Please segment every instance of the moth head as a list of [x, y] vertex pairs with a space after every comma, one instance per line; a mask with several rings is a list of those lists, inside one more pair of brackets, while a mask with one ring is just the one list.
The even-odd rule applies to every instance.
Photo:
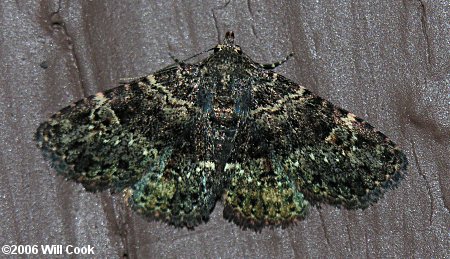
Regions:
[[242, 51], [240, 46], [235, 44], [234, 41], [234, 32], [232, 31], [227, 31], [225, 35], [225, 37], [222, 44], [217, 45], [214, 49], [215, 54], [216, 53], [222, 51], [233, 51], [241, 55]]
[[227, 31], [225, 35], [224, 42], [225, 45], [234, 45], [234, 32], [232, 31]]

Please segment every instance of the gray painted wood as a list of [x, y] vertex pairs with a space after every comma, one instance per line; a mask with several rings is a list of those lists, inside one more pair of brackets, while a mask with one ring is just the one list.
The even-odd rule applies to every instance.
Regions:
[[[6, 0], [0, 2], [0, 227], [0, 244], [34, 244], [91, 245], [98, 257], [118, 258], [209, 257], [303, 258], [308, 257], [397, 257], [438, 258], [449, 257], [450, 150], [449, 65], [448, 1], [360, 1], [356, 0], [336, 1], [221, 1], [204, 3], [187, 1], [153, 3], [149, 1], [81, 1], [77, 0], [19, 1]], [[256, 61], [267, 63], [279, 60], [292, 51], [296, 56], [276, 70], [325, 98], [365, 119], [389, 136], [405, 150], [410, 162], [409, 175], [396, 190], [391, 191], [377, 204], [364, 211], [347, 211], [328, 206], [312, 209], [308, 218], [290, 229], [266, 229], [259, 233], [242, 230], [222, 218], [222, 205], [218, 204], [209, 222], [192, 231], [176, 229], [159, 222], [148, 222], [128, 209], [122, 202], [121, 196], [107, 193], [87, 193], [81, 186], [58, 178], [33, 143], [32, 136], [39, 123], [61, 108], [83, 97], [115, 86], [120, 78], [141, 76], [157, 70], [171, 63], [170, 53], [179, 58], [185, 58], [214, 46], [227, 30], [235, 30], [237, 43]]]

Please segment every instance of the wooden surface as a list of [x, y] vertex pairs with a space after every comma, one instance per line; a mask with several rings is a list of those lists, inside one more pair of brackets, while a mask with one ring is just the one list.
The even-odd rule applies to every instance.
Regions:
[[[363, 257], [430, 258], [449, 258], [450, 206], [450, 126], [449, 6], [448, 1], [421, 0], [383, 1], [274, 1], [198, 1], [157, 1], [90, 1], [72, 0], [24, 1], [2, 0], [0, 4], [0, 153], [0, 245], [9, 244], [93, 246], [96, 256], [112, 258], [211, 257], [284, 258]], [[116, 86], [119, 79], [145, 75], [172, 63], [169, 53], [182, 60], [217, 44], [227, 30], [235, 30], [237, 43], [256, 61], [266, 63], [280, 60], [293, 51], [295, 57], [276, 70], [325, 98], [367, 120], [391, 138], [406, 152], [410, 165], [407, 178], [375, 205], [364, 211], [347, 211], [328, 206], [313, 209], [305, 220], [290, 229], [266, 229], [259, 233], [242, 230], [222, 218], [222, 204], [217, 205], [209, 222], [192, 231], [177, 229], [158, 222], [148, 222], [122, 204], [120, 195], [113, 196], [108, 193], [88, 193], [79, 185], [55, 176], [55, 172], [43, 158], [31, 139], [39, 123], [63, 107], [83, 97]]]

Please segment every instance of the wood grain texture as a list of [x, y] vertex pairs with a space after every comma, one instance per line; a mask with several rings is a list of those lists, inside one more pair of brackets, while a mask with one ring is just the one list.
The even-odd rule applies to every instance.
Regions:
[[[35, 244], [92, 245], [97, 256], [110, 258], [215, 257], [303, 258], [308, 257], [398, 257], [442, 258], [449, 256], [450, 158], [449, 60], [448, 5], [445, 1], [406, 0], [402, 1], [296, 1], [222, 1], [203, 3], [191, 1], [161, 1], [160, 5], [147, 1], [85, 1], [77, 0], [17, 1], [7, 0], [0, 3], [0, 151], [0, 244]], [[81, 186], [54, 176], [55, 172], [42, 157], [31, 138], [39, 123], [61, 108], [83, 97], [116, 86], [120, 78], [141, 76], [157, 70], [173, 62], [169, 53], [181, 59], [192, 56], [217, 44], [227, 30], [235, 30], [237, 43], [256, 61], [266, 63], [280, 60], [292, 51], [295, 57], [276, 70], [321, 96], [367, 120], [387, 135], [405, 151], [410, 162], [408, 177], [374, 206], [364, 211], [347, 211], [328, 206], [313, 208], [308, 218], [290, 229], [266, 229], [259, 233], [242, 230], [222, 218], [222, 204], [217, 205], [209, 222], [192, 231], [177, 229], [158, 222], [148, 222], [122, 204], [120, 195], [86, 193]]]

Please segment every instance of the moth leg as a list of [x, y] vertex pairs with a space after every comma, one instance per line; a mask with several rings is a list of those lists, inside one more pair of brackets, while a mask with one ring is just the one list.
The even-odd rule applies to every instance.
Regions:
[[261, 68], [266, 69], [273, 69], [281, 65], [290, 59], [290, 58], [295, 54], [291, 53], [289, 55], [284, 58], [284, 59], [274, 63], [270, 64], [260, 64]]
[[181, 60], [175, 57], [173, 54], [169, 53], [170, 58], [178, 65], [181, 66], [181, 65], [186, 63], [187, 61], [197, 57], [210, 51], [214, 49], [209, 49], [204, 51], [203, 51], [185, 59]]
[[141, 77], [136, 77], [124, 78], [120, 78], [119, 80], [119, 84], [128, 84], [137, 80], [141, 80], [142, 79], [142, 75]]

